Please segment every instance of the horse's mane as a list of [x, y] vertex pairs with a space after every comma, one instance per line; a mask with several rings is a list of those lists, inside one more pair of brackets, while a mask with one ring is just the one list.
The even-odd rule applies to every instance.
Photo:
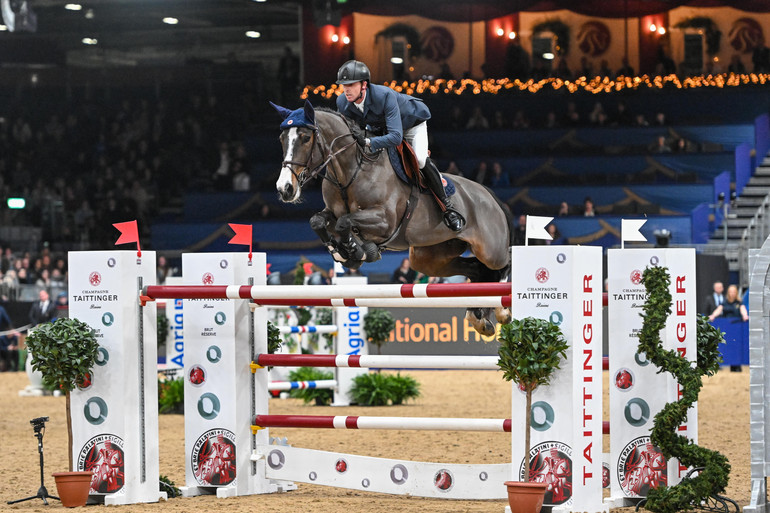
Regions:
[[321, 112], [329, 114], [338, 118], [342, 120], [349, 129], [351, 133], [357, 136], [363, 133], [363, 128], [359, 127], [353, 120], [346, 117], [338, 111], [325, 107], [319, 107], [315, 108], [316, 112]]

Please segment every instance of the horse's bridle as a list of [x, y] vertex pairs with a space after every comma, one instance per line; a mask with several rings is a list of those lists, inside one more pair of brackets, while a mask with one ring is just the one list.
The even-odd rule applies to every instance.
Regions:
[[[340, 139], [347, 136], [352, 136], [351, 133], [340, 135], [334, 138], [329, 146], [329, 154], [321, 163], [311, 169], [313, 154], [317, 148], [323, 157], [322, 147], [319, 141], [322, 137], [317, 126], [311, 126], [313, 139], [311, 145], [311, 149], [305, 162], [301, 162], [292, 160], [283, 160], [282, 167], [288, 167], [291, 172], [297, 181], [299, 189], [301, 188], [310, 180], [316, 177], [325, 167], [330, 161], [349, 148], [356, 143], [355, 139], [338, 150], [333, 152], [334, 144]], [[302, 170], [297, 172], [293, 166], [299, 166]]]

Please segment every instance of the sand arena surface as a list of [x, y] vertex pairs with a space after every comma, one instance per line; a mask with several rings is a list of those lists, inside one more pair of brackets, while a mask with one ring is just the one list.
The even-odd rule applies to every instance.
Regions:
[[[45, 455], [45, 482], [50, 494], [57, 494], [51, 472], [67, 470], [65, 404], [64, 397], [19, 397], [17, 392], [29, 383], [25, 373], [0, 373], [0, 432], [4, 443], [0, 463], [3, 478], [0, 482], [0, 511], [47, 511], [64, 508], [54, 499], [47, 508], [39, 499], [9, 506], [6, 501], [36, 494], [39, 484], [37, 443], [29, 419], [49, 415], [44, 439]], [[396, 512], [430, 513], [465, 512], [503, 513], [505, 500], [483, 501], [453, 501], [395, 496], [299, 484], [299, 489], [288, 493], [220, 499], [212, 496], [172, 499], [166, 502], [110, 507], [131, 513], [209, 511], [221, 509], [233, 513], [326, 513], [344, 511], [369, 513]], [[453, 463], [502, 463], [510, 460], [510, 434], [504, 433], [285, 429], [273, 428], [270, 435], [286, 437], [293, 446], [380, 457]], [[511, 386], [495, 371], [408, 371], [421, 383], [422, 395], [418, 400], [402, 406], [378, 408], [347, 407], [343, 408], [308, 406], [296, 400], [271, 400], [271, 414], [419, 416], [506, 418], [510, 416]], [[746, 367], [742, 373], [731, 373], [728, 368], [705, 380], [699, 403], [699, 445], [719, 450], [729, 458], [732, 468], [727, 495], [743, 506], [750, 503], [749, 373]], [[160, 471], [179, 486], [184, 484], [184, 429], [182, 415], [160, 415]], [[631, 507], [611, 511], [632, 512]], [[92, 511], [105, 506], [88, 506]], [[608, 448], [608, 436], [605, 436], [605, 452]]]

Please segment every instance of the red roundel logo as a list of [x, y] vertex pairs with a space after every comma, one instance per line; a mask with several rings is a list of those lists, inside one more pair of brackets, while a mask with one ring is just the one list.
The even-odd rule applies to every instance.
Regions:
[[340, 473], [343, 473], [347, 471], [348, 466], [347, 462], [343, 459], [340, 459], [336, 461], [335, 466], [335, 470]]
[[536, 273], [535, 274], [535, 278], [539, 283], [543, 283], [547, 282], [550, 276], [549, 271], [545, 268], [540, 267], [542, 268], [537, 269]]
[[101, 284], [102, 278], [99, 272], [94, 271], [90, 273], [89, 278], [89, 283], [93, 286], [97, 286]]
[[755, 19], [744, 17], [735, 21], [728, 35], [728, 39], [731, 46], [737, 51], [744, 54], [752, 52], [756, 48], [764, 47], [765, 41], [762, 27]]
[[631, 272], [630, 276], [630, 280], [634, 285], [638, 285], [641, 283], [642, 279], [642, 272], [637, 269], [636, 269]]
[[423, 56], [431, 61], [440, 62], [445, 60], [452, 55], [454, 48], [454, 37], [447, 29], [441, 26], [432, 26], [422, 33], [420, 42]]
[[443, 491], [447, 491], [451, 489], [453, 485], [454, 481], [452, 474], [449, 470], [445, 469], [440, 469], [434, 476], [434, 484], [439, 490]]
[[202, 283], [205, 285], [213, 285], [214, 281], [214, 277], [212, 273], [206, 272], [202, 277]]
[[630, 389], [634, 384], [634, 377], [632, 373], [626, 368], [622, 368], [616, 373], [615, 378], [615, 386], [619, 389], [624, 391]]
[[581, 26], [577, 36], [578, 46], [583, 53], [595, 57], [601, 55], [606, 52], [610, 45], [611, 39], [611, 34], [607, 26], [603, 22], [597, 21], [588, 21]]

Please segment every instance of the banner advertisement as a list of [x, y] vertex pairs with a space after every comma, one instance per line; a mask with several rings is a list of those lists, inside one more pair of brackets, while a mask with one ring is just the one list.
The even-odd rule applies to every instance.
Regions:
[[73, 428], [73, 456], [76, 470], [94, 471], [90, 493], [95, 500], [104, 500], [104, 504], [127, 504], [141, 502], [156, 502], [161, 496], [158, 485], [157, 349], [156, 306], [153, 301], [142, 307], [139, 302], [141, 287], [155, 284], [155, 252], [145, 251], [140, 259], [133, 251], [69, 252], [69, 315], [89, 324], [95, 331], [100, 348], [96, 366], [83, 387], [71, 392], [71, 412]]
[[[167, 299], [164, 312], [168, 321], [169, 331], [166, 340], [166, 369], [170, 374], [172, 370], [178, 372], [173, 376], [181, 376], [184, 365], [184, 336], [183, 313], [183, 299]], [[180, 285], [184, 284], [182, 277], [172, 277], [168, 276], [164, 284], [169, 286]]]
[[521, 247], [513, 247], [512, 308], [514, 319], [532, 317], [549, 320], [560, 327], [569, 345], [566, 358], [552, 377], [550, 385], [536, 389], [532, 397], [531, 464], [529, 469], [524, 469], [524, 443], [526, 395], [514, 385], [512, 400], [512, 442], [513, 480], [524, 480], [529, 474], [529, 480], [549, 483], [544, 505], [554, 507], [554, 511], [607, 511], [602, 503], [602, 252], [600, 247], [544, 246]]
[[[253, 329], [257, 325], [263, 326], [260, 332], [266, 338], [266, 317], [262, 308], [253, 315], [263, 318], [261, 324], [253, 324], [248, 300], [212, 299], [184, 299], [183, 304], [184, 354], [186, 487], [181, 490], [185, 496], [216, 492], [219, 497], [249, 494], [251, 442], [250, 426], [253, 420], [252, 394], [253, 382], [249, 364], [252, 360]], [[266, 285], [266, 263], [264, 254], [255, 254], [251, 263], [246, 253], [201, 253], [182, 255], [184, 285]]]
[[[638, 352], [638, 339], [643, 323], [642, 313], [647, 296], [641, 275], [648, 266], [667, 266], [671, 281], [672, 309], [665, 328], [660, 335], [664, 348], [676, 351], [690, 361], [696, 361], [696, 308], [695, 249], [612, 249], [608, 251], [608, 297], [609, 329], [612, 336], [609, 348], [609, 378], [610, 424], [611, 499], [623, 504], [626, 499], [645, 497], [651, 487], [677, 484], [689, 469], [681, 467], [676, 459], [666, 462], [658, 448], [651, 444], [650, 435], [655, 416], [667, 402], [677, 401], [679, 394], [678, 384], [669, 373], [659, 374], [656, 366], [650, 363], [644, 354]], [[687, 421], [679, 427], [678, 434], [688, 437], [697, 443], [697, 404], [689, 410]]]
[[[334, 319], [338, 329], [336, 339], [336, 355], [357, 355], [362, 356], [368, 354], [367, 336], [364, 330], [364, 316], [369, 312], [367, 307], [338, 307], [334, 309]], [[350, 368], [338, 367], [334, 369], [335, 377], [338, 386], [335, 388], [333, 406], [348, 406], [352, 402], [349, 394], [354, 378], [359, 375], [369, 373], [367, 368]], [[356, 276], [348, 277], [341, 276], [334, 279], [334, 284], [345, 285], [367, 285], [367, 277], [360, 277]]]

